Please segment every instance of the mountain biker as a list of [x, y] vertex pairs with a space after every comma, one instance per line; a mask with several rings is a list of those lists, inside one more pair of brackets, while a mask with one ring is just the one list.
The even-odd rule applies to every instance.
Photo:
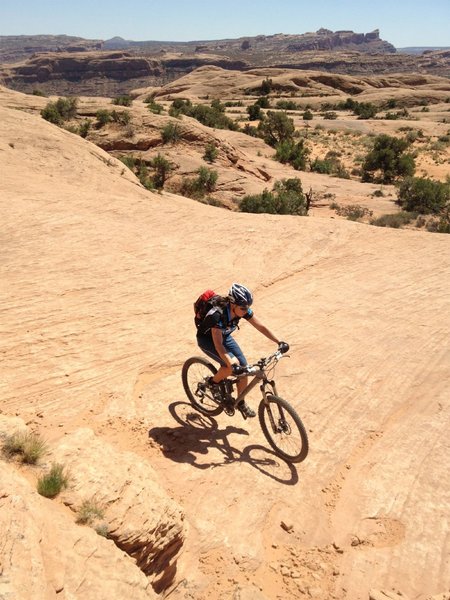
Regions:
[[[253, 296], [250, 290], [242, 284], [233, 283], [226, 297], [219, 297], [214, 306], [209, 310], [197, 331], [197, 342], [202, 351], [211, 358], [219, 362], [220, 367], [216, 374], [209, 378], [209, 386], [214, 395], [221, 395], [221, 389], [220, 382], [232, 374], [234, 365], [246, 366], [248, 363], [241, 349], [231, 334], [239, 327], [239, 320], [243, 318], [269, 339], [279, 345], [285, 353], [289, 348], [288, 344], [282, 342], [255, 316], [251, 307], [253, 300]], [[244, 418], [255, 417], [256, 413], [243, 399], [237, 406]], [[248, 384], [248, 376], [243, 376], [237, 380], [237, 391], [238, 397]]]

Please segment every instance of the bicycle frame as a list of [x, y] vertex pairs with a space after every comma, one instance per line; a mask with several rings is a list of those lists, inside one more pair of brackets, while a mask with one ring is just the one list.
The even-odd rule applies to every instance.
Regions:
[[[260, 387], [264, 402], [267, 403], [266, 392], [266, 386], [270, 385], [273, 391], [274, 395], [277, 395], [276, 385], [274, 380], [269, 380], [264, 369], [260, 369], [253, 374], [253, 378], [240, 394], [237, 397], [234, 403], [236, 405], [245, 398], [248, 393], [262, 380]], [[231, 395], [232, 389], [239, 379], [243, 377], [248, 375], [245, 374], [237, 376], [233, 379], [228, 379], [230, 390], [227, 389], [227, 393]]]

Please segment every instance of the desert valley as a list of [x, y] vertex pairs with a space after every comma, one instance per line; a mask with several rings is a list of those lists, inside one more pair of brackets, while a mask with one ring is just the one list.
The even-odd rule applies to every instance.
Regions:
[[[450, 50], [403, 55], [376, 33], [319, 31], [301, 36], [272, 36], [187, 44], [50, 37], [0, 36], [0, 196], [2, 205], [0, 319], [0, 600], [102, 600], [121, 599], [220, 600], [450, 600], [450, 481], [448, 468], [450, 405]], [[256, 419], [201, 415], [188, 401], [181, 382], [181, 367], [188, 357], [201, 354], [195, 340], [192, 302], [207, 287], [225, 294], [233, 280], [244, 283], [255, 292], [254, 313], [290, 346], [289, 357], [276, 367], [279, 394], [293, 405], [307, 428], [310, 450], [303, 463], [282, 461], [269, 446]], [[274, 344], [244, 323], [236, 336], [251, 362], [274, 351]], [[43, 480], [57, 466], [62, 486], [54, 493], [42, 493]], [[256, 409], [261, 397], [257, 386], [247, 402]]]

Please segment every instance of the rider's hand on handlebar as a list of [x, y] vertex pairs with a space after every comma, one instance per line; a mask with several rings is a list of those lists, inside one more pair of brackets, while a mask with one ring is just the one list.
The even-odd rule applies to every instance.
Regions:
[[238, 375], [245, 373], [247, 369], [247, 367], [237, 364], [233, 364], [232, 367], [233, 374]]
[[280, 340], [278, 347], [279, 351], [283, 354], [289, 351], [289, 344], [285, 342], [281, 341]]

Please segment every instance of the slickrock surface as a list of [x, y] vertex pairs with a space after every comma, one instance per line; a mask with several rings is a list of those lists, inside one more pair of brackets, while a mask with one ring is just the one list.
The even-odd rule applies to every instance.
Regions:
[[[111, 445], [111, 490], [116, 470], [132, 451], [140, 460], [128, 491], [139, 490], [138, 474], [157, 472], [160, 484], [186, 515], [187, 532], [170, 599], [293, 598], [368, 600], [369, 595], [400, 593], [411, 599], [448, 595], [450, 588], [449, 482], [450, 292], [450, 236], [405, 230], [385, 230], [356, 223], [312, 217], [282, 217], [237, 213], [203, 205], [165, 193], [158, 195], [145, 191], [123, 165], [89, 142], [53, 126], [34, 115], [0, 106], [0, 198], [2, 210], [0, 281], [0, 407], [3, 415], [20, 417], [54, 447], [65, 444], [80, 427], [89, 427], [106, 444], [99, 474], [105, 477], [107, 448]], [[181, 386], [180, 373], [184, 359], [199, 353], [194, 340], [192, 302], [207, 286], [224, 293], [232, 281], [242, 281], [255, 290], [255, 312], [277, 335], [291, 344], [291, 359], [280, 362], [275, 375], [280, 394], [294, 404], [308, 428], [311, 448], [307, 461], [293, 467], [271, 453], [257, 422], [224, 416], [206, 420], [190, 408]], [[2, 540], [0, 590], [13, 594], [25, 584], [28, 598], [51, 597], [64, 585], [74, 598], [153, 598], [150, 580], [109, 541], [85, 527], [73, 529], [73, 514], [57, 500], [43, 500], [23, 480], [21, 466], [0, 460]], [[237, 336], [251, 361], [269, 353], [274, 345], [244, 323]], [[86, 479], [76, 484], [88, 488], [92, 473], [86, 466]], [[255, 408], [260, 399], [254, 390], [249, 401]], [[91, 558], [79, 571], [79, 556]], [[91, 581], [95, 596], [85, 593]]]
[[[93, 529], [75, 524], [73, 517], [52, 501], [40, 496], [28, 480], [17, 467], [0, 459], [0, 598], [7, 600], [39, 600], [79, 598], [102, 600], [131, 597], [141, 600], [154, 599], [158, 597], [153, 590], [149, 580], [126, 553], [118, 549], [113, 541], [99, 535]], [[17, 419], [1, 417], [0, 432], [23, 429], [26, 425], [18, 423]]]
[[176, 571], [176, 560], [184, 542], [184, 515], [176, 503], [170, 500], [158, 481], [158, 475], [148, 463], [140, 462], [139, 457], [129, 452], [118, 452], [109, 444], [97, 437], [88, 429], [82, 429], [64, 438], [52, 454], [56, 462], [64, 464], [70, 473], [70, 487], [62, 496], [62, 500], [76, 512], [85, 501], [94, 498], [99, 505], [104, 507], [104, 521], [107, 526], [109, 538], [113, 539], [117, 546], [135, 559], [137, 565], [149, 578], [156, 590], [166, 589], [171, 583]]

